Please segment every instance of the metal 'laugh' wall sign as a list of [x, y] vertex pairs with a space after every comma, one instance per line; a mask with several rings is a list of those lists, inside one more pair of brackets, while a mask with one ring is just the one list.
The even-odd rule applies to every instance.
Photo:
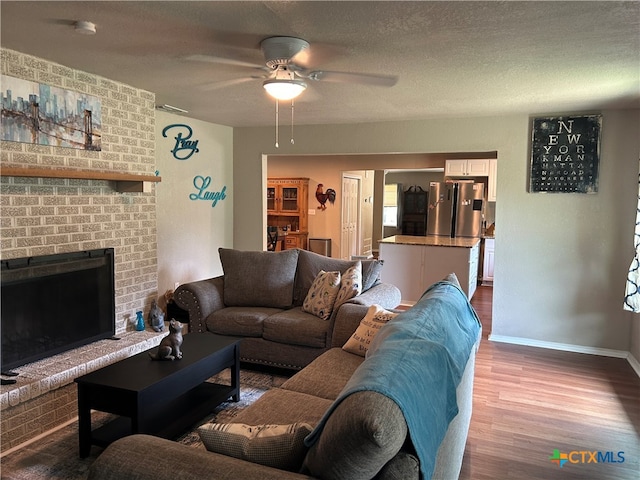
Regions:
[[555, 193], [597, 193], [600, 150], [600, 142], [602, 119], [601, 115], [590, 115], [586, 116], [574, 116], [534, 118], [532, 128], [531, 165], [529, 191], [536, 193], [540, 192]]

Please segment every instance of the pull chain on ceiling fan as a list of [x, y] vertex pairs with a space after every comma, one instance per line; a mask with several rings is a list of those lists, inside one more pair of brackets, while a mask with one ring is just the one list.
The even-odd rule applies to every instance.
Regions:
[[[275, 102], [275, 147], [279, 149], [279, 101], [276, 97]], [[295, 144], [294, 137], [294, 99], [291, 99], [291, 135], [290, 142], [293, 146]]]

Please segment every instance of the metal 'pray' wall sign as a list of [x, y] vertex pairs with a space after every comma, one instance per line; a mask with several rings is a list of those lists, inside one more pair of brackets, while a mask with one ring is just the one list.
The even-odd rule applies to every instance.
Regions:
[[530, 183], [528, 191], [536, 193], [598, 193], [598, 180], [602, 115], [588, 115], [586, 116], [574, 116], [534, 118], [532, 127]]
[[199, 140], [190, 140], [193, 134], [193, 130], [189, 125], [183, 124], [172, 124], [165, 127], [162, 132], [163, 137], [168, 138], [167, 131], [172, 130], [177, 131], [175, 138], [174, 136], [175, 142], [174, 147], [171, 151], [172, 155], [178, 160], [187, 160], [195, 153], [199, 152], [198, 146]]

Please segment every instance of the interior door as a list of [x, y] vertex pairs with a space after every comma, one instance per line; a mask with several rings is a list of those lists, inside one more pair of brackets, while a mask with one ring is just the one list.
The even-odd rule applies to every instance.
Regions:
[[360, 179], [343, 175], [342, 184], [342, 206], [341, 241], [341, 258], [346, 260], [350, 259], [352, 255], [360, 255], [360, 222], [359, 207]]

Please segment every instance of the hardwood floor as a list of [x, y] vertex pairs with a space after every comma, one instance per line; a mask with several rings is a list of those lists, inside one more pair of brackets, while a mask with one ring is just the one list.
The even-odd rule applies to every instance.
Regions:
[[[636, 480], [640, 478], [640, 379], [625, 359], [613, 358], [490, 342], [487, 338], [491, 329], [491, 287], [479, 287], [472, 302], [483, 324], [483, 338], [477, 355], [472, 419], [460, 479], [468, 480], [525, 479], [623, 479]], [[568, 456], [568, 461], [561, 467], [550, 459], [555, 450]], [[597, 463], [598, 454], [571, 452], [600, 452], [601, 462]]]

